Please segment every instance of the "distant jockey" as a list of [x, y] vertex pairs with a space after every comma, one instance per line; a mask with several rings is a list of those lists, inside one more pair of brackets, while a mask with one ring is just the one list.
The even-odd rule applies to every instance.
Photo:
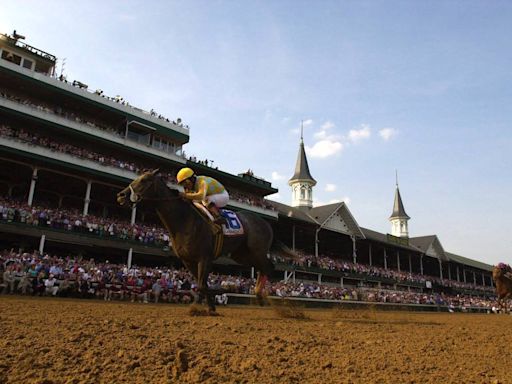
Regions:
[[182, 185], [185, 191], [181, 194], [184, 198], [195, 201], [201, 201], [204, 206], [211, 212], [214, 217], [214, 222], [218, 224], [225, 223], [225, 219], [221, 216], [219, 209], [227, 205], [229, 199], [229, 195], [224, 186], [214, 178], [206, 176], [196, 176], [193, 170], [187, 167], [180, 170], [177, 175], [177, 181], [179, 185]]
[[499, 268], [503, 271], [504, 275], [510, 279], [512, 279], [512, 267], [508, 264], [502, 263], [502, 262], [498, 264], [498, 268]]

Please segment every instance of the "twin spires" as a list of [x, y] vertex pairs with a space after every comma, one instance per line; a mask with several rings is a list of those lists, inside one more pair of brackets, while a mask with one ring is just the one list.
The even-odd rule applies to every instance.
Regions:
[[[296, 207], [305, 211], [309, 211], [313, 206], [313, 188], [317, 183], [315, 179], [311, 176], [304, 147], [303, 132], [303, 127], [301, 124], [301, 134], [299, 150], [296, 163], [295, 172], [288, 182], [292, 189], [292, 207]], [[391, 233], [393, 236], [407, 238], [409, 237], [408, 226], [408, 221], [410, 219], [405, 210], [401, 197], [398, 184], [398, 177], [396, 174], [396, 187], [395, 196], [392, 214], [389, 219], [392, 226]]]
[[312, 188], [318, 183], [311, 176], [304, 147], [303, 132], [303, 127], [301, 124], [301, 138], [294, 175], [291, 178], [288, 183], [292, 188], [292, 207], [297, 207], [302, 210], [310, 210], [313, 206], [313, 199]]

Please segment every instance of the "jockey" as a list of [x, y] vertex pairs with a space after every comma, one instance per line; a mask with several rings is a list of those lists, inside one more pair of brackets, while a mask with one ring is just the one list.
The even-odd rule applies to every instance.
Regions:
[[503, 272], [505, 276], [509, 278], [510, 279], [512, 279], [512, 267], [508, 264], [503, 263], [499, 263], [498, 266]]
[[196, 176], [193, 170], [187, 167], [180, 170], [177, 175], [177, 181], [179, 185], [182, 185], [185, 191], [181, 194], [184, 198], [195, 201], [201, 201], [204, 206], [211, 212], [214, 217], [214, 222], [218, 224], [225, 223], [225, 219], [221, 216], [219, 209], [227, 205], [229, 199], [229, 195], [224, 186], [215, 179], [207, 176]]

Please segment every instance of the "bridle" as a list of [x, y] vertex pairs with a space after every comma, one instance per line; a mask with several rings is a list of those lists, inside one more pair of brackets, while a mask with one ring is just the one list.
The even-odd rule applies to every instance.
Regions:
[[[144, 195], [150, 187], [151, 186], [147, 186], [142, 192], [138, 193], [136, 193], [131, 184], [127, 187], [130, 191], [130, 198], [129, 196], [130, 202], [131, 202], [135, 204], [139, 202], [144, 199], [144, 200], [149, 201], [171, 201], [179, 199], [181, 199], [181, 196], [177, 196], [161, 198], [153, 198], [145, 197], [143, 198]], [[156, 192], [156, 180], [153, 180], [152, 184], [154, 189], [154, 192]]]

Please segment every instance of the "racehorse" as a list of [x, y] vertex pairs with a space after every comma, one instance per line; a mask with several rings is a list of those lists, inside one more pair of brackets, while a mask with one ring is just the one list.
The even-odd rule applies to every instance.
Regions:
[[[197, 300], [200, 304], [206, 296], [210, 314], [215, 315], [215, 303], [214, 298], [209, 289], [207, 281], [215, 256], [215, 225], [200, 214], [197, 208], [189, 201], [181, 197], [179, 191], [168, 187], [159, 175], [157, 170], [147, 171], [130, 183], [127, 187], [117, 194], [117, 202], [121, 205], [125, 205], [128, 201], [135, 204], [143, 200], [153, 203], [157, 214], [170, 235], [172, 247], [176, 255], [183, 263], [197, 281], [199, 294]], [[269, 275], [274, 270], [274, 266], [267, 256], [273, 240], [273, 232], [270, 224], [257, 215], [247, 212], [237, 212], [244, 229], [244, 234], [235, 238], [224, 238], [223, 253], [230, 253], [232, 259], [242, 265], [254, 267], [258, 274], [255, 291], [259, 304], [263, 303], [265, 284]]]
[[505, 314], [508, 310], [507, 305], [507, 300], [512, 297], [512, 279], [506, 276], [504, 269], [499, 266], [495, 266], [492, 273], [493, 279], [495, 283], [497, 296], [498, 296], [498, 308], [500, 311], [503, 307]]

